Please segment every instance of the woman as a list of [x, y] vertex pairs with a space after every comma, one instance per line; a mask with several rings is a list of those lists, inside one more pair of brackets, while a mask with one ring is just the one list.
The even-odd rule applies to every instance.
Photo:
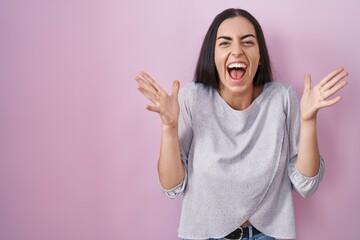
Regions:
[[143, 72], [136, 78], [139, 91], [155, 104], [146, 108], [160, 115], [162, 122], [162, 137], [158, 167], [159, 178], [164, 193], [171, 198], [183, 194], [182, 210], [179, 229], [179, 237], [183, 239], [288, 239], [295, 238], [295, 227], [292, 188], [305, 198], [315, 192], [322, 178], [324, 171], [324, 162], [319, 153], [317, 138], [316, 121], [317, 112], [322, 108], [334, 105], [341, 100], [339, 96], [331, 100], [327, 99], [347, 84], [343, 79], [349, 74], [341, 68], [333, 71], [312, 88], [309, 74], [305, 76], [305, 85], [300, 107], [294, 89], [288, 85], [272, 81], [270, 62], [261, 26], [252, 15], [242, 9], [228, 9], [217, 15], [204, 38], [196, 70], [194, 82], [185, 86], [179, 91], [179, 81], [174, 81], [171, 95], [167, 94], [150, 76]]

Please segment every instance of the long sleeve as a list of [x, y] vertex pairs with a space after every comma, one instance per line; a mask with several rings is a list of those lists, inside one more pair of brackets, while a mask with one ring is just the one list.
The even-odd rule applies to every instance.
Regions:
[[286, 111], [287, 117], [286, 121], [287, 131], [289, 135], [289, 154], [288, 175], [290, 179], [292, 184], [292, 188], [303, 197], [308, 197], [312, 195], [318, 188], [319, 184], [323, 177], [325, 169], [325, 164], [324, 159], [320, 156], [320, 167], [318, 172], [316, 176], [312, 177], [307, 177], [301, 174], [298, 170], [296, 166], [297, 157], [298, 151], [298, 145], [300, 130], [300, 111], [299, 102], [296, 95], [295, 91], [289, 86], [288, 92], [287, 107]]

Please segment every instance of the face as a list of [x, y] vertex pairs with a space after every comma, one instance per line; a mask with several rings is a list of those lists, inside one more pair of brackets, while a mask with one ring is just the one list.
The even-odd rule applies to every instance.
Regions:
[[256, 33], [254, 28], [250, 21], [243, 17], [239, 16], [238, 17], [230, 18], [223, 21], [218, 28], [215, 46], [215, 63], [220, 80], [219, 89], [220, 94], [224, 99], [233, 97], [234, 96], [251, 96], [253, 93], [253, 80], [259, 64], [260, 58], [260, 53]]

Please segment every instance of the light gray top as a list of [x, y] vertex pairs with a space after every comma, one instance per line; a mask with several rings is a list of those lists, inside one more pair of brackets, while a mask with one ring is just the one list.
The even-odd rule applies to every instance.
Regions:
[[275, 82], [265, 84], [263, 91], [247, 109], [240, 111], [232, 109], [213, 88], [200, 84], [190, 83], [181, 88], [179, 96], [180, 111], [179, 122], [179, 136], [182, 160], [186, 171], [185, 179], [181, 184], [170, 190], [162, 190], [171, 199], [183, 193], [182, 211], [178, 232], [179, 238], [190, 239], [203, 239], [224, 237], [248, 220], [259, 230], [265, 234], [280, 239], [295, 239], [295, 225], [292, 189], [304, 197], [309, 196], [315, 192], [324, 173], [324, 162], [322, 158], [319, 173], [314, 177], [305, 177], [298, 171], [295, 165], [297, 158], [297, 148], [300, 126], [300, 115], [298, 99], [291, 85]]

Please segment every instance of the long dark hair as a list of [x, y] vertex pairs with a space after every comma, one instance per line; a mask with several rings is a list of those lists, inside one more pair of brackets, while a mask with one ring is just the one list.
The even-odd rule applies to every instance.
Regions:
[[201, 48], [199, 57], [196, 68], [194, 79], [194, 83], [202, 83], [206, 85], [214, 87], [215, 89], [219, 89], [219, 77], [216, 68], [214, 57], [216, 38], [217, 32], [220, 25], [223, 21], [229, 18], [233, 18], [239, 16], [243, 17], [250, 21], [254, 27], [256, 34], [259, 46], [260, 56], [260, 60], [261, 64], [259, 65], [253, 81], [254, 86], [264, 85], [266, 82], [270, 82], [273, 80], [271, 67], [270, 64], [270, 60], [265, 40], [262, 29], [260, 25], [256, 19], [248, 12], [241, 9], [237, 9], [231, 8], [225, 10], [216, 16], [209, 28], [205, 37]]

